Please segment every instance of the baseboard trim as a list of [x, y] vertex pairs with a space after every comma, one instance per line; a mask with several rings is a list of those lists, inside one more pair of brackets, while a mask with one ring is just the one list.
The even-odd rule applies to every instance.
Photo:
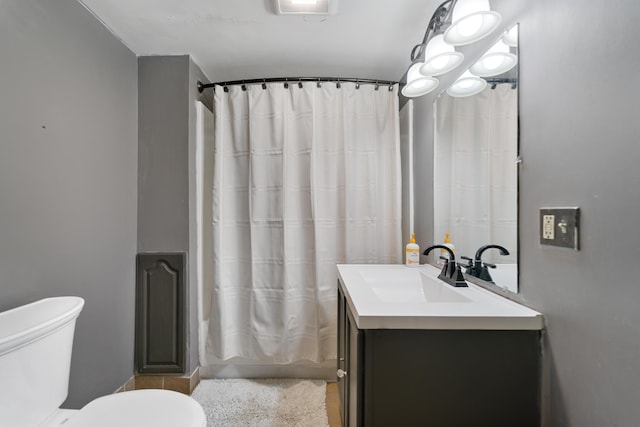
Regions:
[[238, 364], [225, 364], [204, 366], [200, 367], [200, 376], [207, 379], [214, 378], [226, 379], [227, 378], [294, 378], [321, 379], [329, 381], [335, 381], [336, 377], [336, 363], [314, 365], [260, 365]]
[[118, 388], [117, 392], [146, 389], [161, 389], [174, 391], [190, 395], [200, 382], [200, 370], [198, 366], [190, 375], [184, 375], [180, 376], [174, 375], [151, 375], [139, 374], [131, 378], [122, 386]]

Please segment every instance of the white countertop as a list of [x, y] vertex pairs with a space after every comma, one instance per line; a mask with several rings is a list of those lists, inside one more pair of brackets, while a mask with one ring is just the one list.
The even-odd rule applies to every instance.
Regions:
[[441, 271], [430, 265], [424, 265], [416, 268], [403, 265], [374, 265], [345, 264], [337, 266], [341, 286], [357, 326], [361, 329], [394, 329], [491, 330], [540, 330], [544, 328], [544, 320], [542, 314], [471, 283], [467, 287], [456, 288], [436, 278]]

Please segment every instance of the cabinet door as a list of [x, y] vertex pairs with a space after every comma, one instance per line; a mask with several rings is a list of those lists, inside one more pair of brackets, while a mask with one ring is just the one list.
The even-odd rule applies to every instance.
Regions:
[[137, 257], [136, 314], [135, 361], [139, 373], [184, 373], [186, 361], [186, 288], [186, 255], [182, 253], [139, 253]]

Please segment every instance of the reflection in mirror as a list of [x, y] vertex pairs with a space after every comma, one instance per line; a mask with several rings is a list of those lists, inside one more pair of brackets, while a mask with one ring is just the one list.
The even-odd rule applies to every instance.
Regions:
[[[466, 273], [468, 280], [488, 282], [513, 292], [518, 292], [517, 266], [518, 254], [518, 210], [517, 206], [518, 188], [518, 116], [517, 65], [494, 77], [486, 68], [498, 64], [495, 46], [485, 54], [485, 65], [477, 63], [457, 81], [461, 87], [449, 89], [434, 101], [434, 237], [436, 242], [443, 241], [447, 232], [455, 246], [456, 258], [462, 264], [469, 263]], [[504, 44], [501, 39], [499, 49], [511, 54], [504, 59], [517, 62], [517, 43]], [[480, 79], [484, 88], [470, 96], [461, 96], [461, 90]], [[505, 249], [491, 247], [480, 249], [487, 245], [499, 245]], [[481, 68], [482, 72], [474, 74], [474, 68]], [[471, 259], [465, 261], [462, 255]]]

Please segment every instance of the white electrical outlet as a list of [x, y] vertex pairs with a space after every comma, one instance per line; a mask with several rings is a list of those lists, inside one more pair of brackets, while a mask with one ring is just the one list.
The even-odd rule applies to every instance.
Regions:
[[580, 209], [576, 207], [549, 208], [540, 208], [539, 218], [540, 230], [539, 238], [542, 245], [568, 248], [579, 250], [579, 216]]
[[548, 240], [553, 240], [555, 237], [555, 215], [543, 215], [543, 223], [542, 238]]

